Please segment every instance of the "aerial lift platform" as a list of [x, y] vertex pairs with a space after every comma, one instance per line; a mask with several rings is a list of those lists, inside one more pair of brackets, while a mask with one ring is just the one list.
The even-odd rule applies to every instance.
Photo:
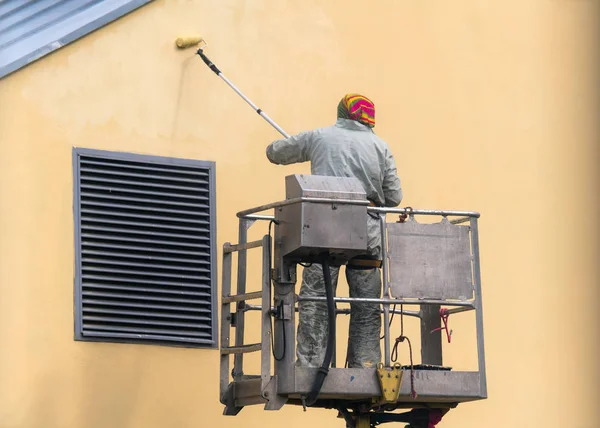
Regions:
[[[237, 415], [244, 406], [261, 404], [267, 410], [279, 410], [285, 405], [295, 405], [312, 407], [335, 409], [350, 428], [367, 428], [390, 422], [403, 422], [414, 428], [433, 427], [448, 410], [462, 403], [487, 398], [480, 272], [477, 212], [371, 207], [360, 182], [353, 178], [293, 175], [286, 177], [286, 200], [239, 212], [239, 236], [237, 244], [225, 243], [223, 249], [221, 317], [220, 399], [225, 406], [224, 415]], [[326, 263], [332, 266], [343, 266], [348, 260], [367, 251], [367, 216], [379, 220], [382, 243], [382, 297], [378, 299], [335, 297], [335, 303], [367, 302], [380, 305], [383, 318], [383, 361], [375, 368], [337, 368], [321, 369], [295, 366], [296, 316], [298, 301], [326, 301], [326, 297], [301, 297], [296, 294], [297, 264]], [[475, 310], [478, 371], [454, 371], [442, 364], [442, 331], [448, 315]], [[406, 337], [394, 340], [390, 331], [390, 317], [395, 314], [401, 323], [404, 315], [420, 319], [421, 362], [401, 365], [393, 362], [391, 348]], [[262, 248], [262, 290], [246, 291], [247, 251]], [[245, 316], [248, 311], [261, 311], [260, 343], [244, 343]], [[261, 352], [261, 371], [255, 374], [246, 374], [244, 370], [244, 353]], [[256, 222], [268, 223], [269, 232], [261, 240], [248, 242], [248, 229]], [[237, 288], [232, 294], [233, 253], [237, 253]], [[329, 308], [335, 315], [348, 313], [348, 308]], [[418, 311], [403, 310], [405, 305], [419, 307]], [[392, 215], [399, 216], [399, 221], [387, 222]], [[431, 218], [426, 224], [417, 221], [426, 216]], [[274, 225], [274, 239], [270, 234]]]

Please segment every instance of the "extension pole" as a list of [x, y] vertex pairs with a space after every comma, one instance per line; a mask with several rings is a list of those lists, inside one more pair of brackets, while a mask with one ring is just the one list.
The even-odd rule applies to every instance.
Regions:
[[291, 137], [278, 125], [261, 109], [257, 106], [247, 97], [226, 77], [222, 73], [214, 63], [213, 64], [204, 53], [201, 47], [197, 52], [197, 53], [208, 67], [223, 80], [242, 98], [262, 117], [272, 126], [286, 138]]
[[195, 36], [179, 37], [176, 40], [176, 46], [180, 49], [185, 49], [193, 46], [200, 45], [200, 47], [197, 51], [197, 53], [211, 70], [221, 78], [241, 97], [262, 117], [272, 126], [286, 138], [291, 137], [265, 113], [238, 89], [229, 79], [225, 77], [215, 64], [210, 61], [203, 52], [203, 50], [207, 45], [203, 38], [196, 35]]

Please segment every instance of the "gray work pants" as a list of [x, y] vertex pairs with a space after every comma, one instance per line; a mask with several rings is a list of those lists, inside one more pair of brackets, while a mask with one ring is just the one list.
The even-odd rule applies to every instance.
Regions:
[[[381, 360], [380, 338], [381, 330], [381, 321], [380, 308], [378, 304], [359, 303], [351, 303], [351, 310], [347, 354], [348, 367], [353, 368], [375, 367]], [[299, 302], [299, 322], [297, 334], [297, 366], [310, 367], [319, 367], [323, 362], [326, 350], [328, 331], [327, 306], [325, 302]], [[346, 268], [346, 276], [349, 287], [350, 297], [369, 298], [379, 298], [381, 291], [381, 277], [379, 268], [362, 270]], [[314, 263], [312, 266], [304, 268], [300, 296], [325, 296], [325, 287], [322, 266]], [[330, 268], [332, 283], [334, 291], [337, 287], [339, 268]]]

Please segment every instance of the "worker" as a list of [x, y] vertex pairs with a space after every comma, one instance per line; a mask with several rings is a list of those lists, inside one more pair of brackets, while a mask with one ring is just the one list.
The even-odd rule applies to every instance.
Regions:
[[[387, 144], [373, 132], [375, 121], [375, 106], [367, 97], [356, 94], [348, 94], [338, 104], [336, 125], [320, 129], [306, 131], [292, 137], [275, 141], [266, 148], [266, 155], [273, 164], [284, 165], [311, 161], [311, 174], [323, 176], [355, 177], [360, 181], [372, 206], [396, 207], [402, 200], [401, 182], [398, 176], [394, 158]], [[364, 368], [375, 367], [381, 360], [380, 338], [381, 330], [380, 308], [378, 304], [351, 303], [351, 309], [347, 355], [348, 367]], [[363, 298], [379, 298], [381, 293], [381, 234], [378, 216], [370, 214], [367, 218], [368, 248], [367, 253], [348, 262], [346, 273], [350, 297]], [[327, 307], [325, 302], [299, 302], [299, 322], [297, 336], [297, 367], [319, 367], [324, 361], [328, 334]], [[313, 264], [304, 268], [300, 296], [325, 296], [325, 285], [321, 264]], [[331, 267], [330, 271], [333, 288], [337, 286], [339, 268]]]

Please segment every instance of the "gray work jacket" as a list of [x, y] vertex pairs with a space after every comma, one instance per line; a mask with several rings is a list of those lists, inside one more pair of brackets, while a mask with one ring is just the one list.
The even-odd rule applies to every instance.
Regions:
[[[347, 177], [355, 177], [361, 182], [369, 200], [378, 206], [394, 207], [399, 205], [402, 199], [401, 183], [398, 176], [394, 158], [387, 144], [368, 127], [356, 121], [348, 119], [338, 119], [335, 125], [319, 129], [306, 131], [286, 139], [276, 140], [267, 147], [266, 154], [271, 163], [285, 165], [309, 161], [311, 162], [311, 171], [312, 175]], [[380, 253], [380, 233], [378, 221], [368, 217], [369, 248], [372, 255], [378, 257]]]

